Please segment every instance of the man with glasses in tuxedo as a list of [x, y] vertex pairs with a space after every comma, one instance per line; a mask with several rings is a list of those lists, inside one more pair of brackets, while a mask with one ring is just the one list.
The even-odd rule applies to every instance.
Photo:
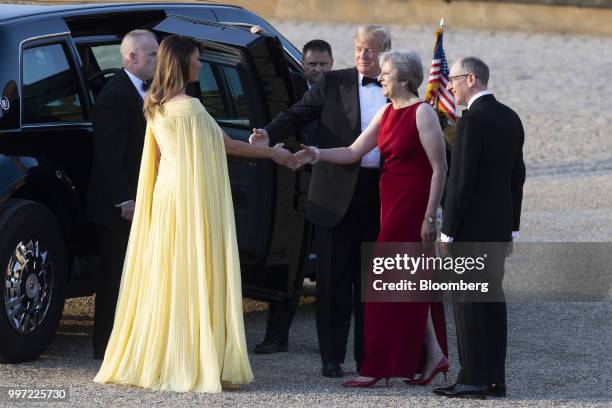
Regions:
[[451, 68], [447, 88], [458, 103], [467, 107], [456, 126], [450, 172], [447, 188], [440, 247], [442, 254], [448, 254], [450, 242], [459, 242], [457, 251], [480, 255], [487, 253], [486, 269], [482, 273], [495, 289], [496, 296], [479, 302], [464, 301], [457, 295], [453, 303], [461, 368], [456, 384], [450, 387], [434, 389], [434, 393], [442, 396], [483, 399], [488, 396], [501, 397], [506, 396], [505, 365], [507, 334], [507, 314], [502, 287], [504, 259], [511, 251], [512, 239], [518, 236], [525, 171], [522, 152], [524, 136], [521, 120], [513, 110], [499, 102], [487, 88], [489, 73], [488, 66], [478, 58], [470, 57], [459, 60]]

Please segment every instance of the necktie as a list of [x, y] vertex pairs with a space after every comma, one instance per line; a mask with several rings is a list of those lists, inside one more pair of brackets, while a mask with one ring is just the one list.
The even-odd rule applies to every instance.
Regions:
[[151, 78], [150, 80], [143, 81], [142, 86], [142, 90], [145, 92], [147, 92], [152, 82]]
[[376, 79], [363, 76], [362, 79], [362, 86], [365, 86], [369, 84], [374, 84], [379, 87], [382, 87], [381, 82]]

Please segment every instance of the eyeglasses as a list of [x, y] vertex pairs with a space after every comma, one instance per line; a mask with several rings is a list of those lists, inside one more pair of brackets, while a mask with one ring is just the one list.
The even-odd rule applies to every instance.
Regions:
[[463, 77], [466, 77], [470, 75], [469, 73], [467, 74], [463, 74], [454, 76], [450, 76], [449, 79], [449, 83], [451, 83], [452, 85], [453, 81], [454, 81]]

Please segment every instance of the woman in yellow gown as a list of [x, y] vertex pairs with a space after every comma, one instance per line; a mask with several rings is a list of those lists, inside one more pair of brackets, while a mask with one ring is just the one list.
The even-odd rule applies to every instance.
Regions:
[[123, 272], [113, 329], [96, 382], [128, 384], [160, 390], [218, 392], [225, 386], [249, 383], [253, 378], [247, 353], [242, 310], [240, 272], [232, 200], [225, 154], [269, 158], [285, 165], [294, 158], [280, 145], [273, 147], [258, 147], [228, 138], [198, 100], [187, 96], [185, 90], [187, 83], [197, 81], [201, 65], [199, 58], [201, 50], [198, 43], [186, 37], [170, 36], [163, 40], [159, 48], [155, 77], [145, 101], [144, 108], [148, 122], [141, 165], [134, 217]]

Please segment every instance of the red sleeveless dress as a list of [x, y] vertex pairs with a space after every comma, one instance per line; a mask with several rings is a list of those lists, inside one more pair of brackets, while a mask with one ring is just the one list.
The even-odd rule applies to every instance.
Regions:
[[[416, 123], [416, 112], [420, 102], [403, 108], [395, 109], [390, 104], [382, 116], [378, 137], [378, 146], [384, 161], [379, 185], [381, 205], [381, 226], [377, 242], [421, 242], [421, 228], [428, 202], [432, 171], [428, 158], [421, 144]], [[424, 337], [428, 312], [428, 308], [431, 307], [432, 318], [438, 341], [445, 355], [448, 355], [444, 311], [442, 303], [408, 302], [366, 302], [364, 316], [364, 357], [359, 375], [373, 377], [404, 377], [411, 378], [421, 371], [424, 360]]]

